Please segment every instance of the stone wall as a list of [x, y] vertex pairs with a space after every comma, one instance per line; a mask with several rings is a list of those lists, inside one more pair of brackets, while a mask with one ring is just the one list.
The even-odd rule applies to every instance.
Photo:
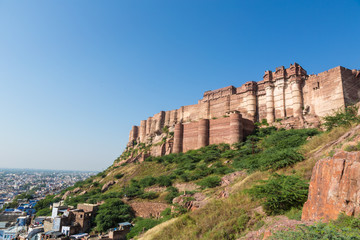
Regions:
[[226, 143], [231, 144], [242, 141], [243, 137], [243, 123], [241, 114], [237, 112], [232, 112], [229, 116], [223, 117], [219, 119], [202, 119], [196, 122], [184, 123], [179, 123], [175, 126], [174, 139], [174, 153], [185, 152], [192, 149], [197, 149], [206, 146], [210, 144], [215, 144]]
[[345, 101], [343, 91], [342, 79], [341, 74], [341, 67], [337, 67], [316, 75], [310, 75], [307, 80], [307, 81], [303, 83], [303, 92], [304, 106], [306, 110], [307, 108], [309, 113], [319, 116], [324, 116], [330, 113], [334, 110], [341, 108], [345, 105]]
[[[198, 136], [204, 128], [199, 128], [198, 124], [209, 124], [209, 140], [201, 145], [223, 142], [231, 142], [230, 137], [232, 131], [228, 129], [227, 116], [234, 111], [241, 113], [242, 131], [241, 136], [249, 135], [254, 127], [254, 122], [266, 119], [269, 124], [285, 119], [293, 124], [289, 127], [297, 127], [312, 126], [306, 121], [316, 120], [342, 107], [359, 102], [360, 96], [360, 71], [347, 69], [343, 67], [337, 67], [315, 75], [309, 75], [299, 64], [295, 63], [285, 70], [283, 66], [276, 68], [275, 72], [266, 71], [261, 81], [256, 82], [250, 81], [237, 88], [233, 86], [205, 92], [202, 99], [193, 105], [183, 106], [178, 109], [159, 113], [140, 122], [140, 126], [133, 126], [129, 136], [129, 145], [138, 142], [150, 143], [154, 136], [160, 135], [164, 126], [175, 129], [174, 148], [175, 150], [176, 141], [182, 139], [181, 152], [198, 147]], [[175, 134], [180, 131], [182, 136]]]

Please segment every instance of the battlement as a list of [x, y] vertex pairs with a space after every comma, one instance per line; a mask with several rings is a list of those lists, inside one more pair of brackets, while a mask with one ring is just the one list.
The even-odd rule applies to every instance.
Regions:
[[228, 86], [223, 88], [214, 90], [206, 91], [203, 96], [203, 101], [208, 101], [210, 100], [219, 98], [231, 95], [236, 94], [236, 88], [233, 86]]

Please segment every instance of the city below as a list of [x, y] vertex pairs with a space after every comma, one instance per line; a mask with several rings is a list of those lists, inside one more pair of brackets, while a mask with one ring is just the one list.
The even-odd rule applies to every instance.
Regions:
[[77, 181], [82, 181], [96, 174], [96, 172], [77, 171], [55, 170], [18, 169], [0, 169], [0, 239], [14, 239], [22, 231], [21, 226], [26, 226], [27, 219], [32, 216], [35, 216], [36, 212], [35, 206], [37, 202], [43, 199], [48, 195], [55, 195], [61, 193], [62, 190], [74, 185]]

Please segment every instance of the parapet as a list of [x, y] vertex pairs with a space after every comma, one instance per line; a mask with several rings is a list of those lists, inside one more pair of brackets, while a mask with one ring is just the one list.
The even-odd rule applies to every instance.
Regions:
[[208, 101], [210, 100], [219, 98], [231, 95], [236, 94], [236, 89], [233, 85], [226, 87], [215, 90], [206, 91], [203, 96], [203, 101]]

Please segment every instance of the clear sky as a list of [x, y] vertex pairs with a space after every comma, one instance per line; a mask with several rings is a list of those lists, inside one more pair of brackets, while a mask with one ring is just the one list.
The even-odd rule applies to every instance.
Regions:
[[91, 170], [102, 170], [108, 167], [121, 153], [125, 147], [131, 126], [162, 110], [169, 110], [196, 103], [202, 96], [203, 92], [231, 85], [240, 86], [245, 82], [262, 80], [263, 71], [283, 65], [287, 67], [294, 62], [301, 64], [309, 73], [318, 73], [340, 65], [352, 69], [360, 69], [360, 1], [350, 0], [328, 1], [285, 1], [253, 0], [246, 1], [180, 0], [127, 0], [62, 0], [42, 1], [0, 0], [0, 168], [25, 168]]

